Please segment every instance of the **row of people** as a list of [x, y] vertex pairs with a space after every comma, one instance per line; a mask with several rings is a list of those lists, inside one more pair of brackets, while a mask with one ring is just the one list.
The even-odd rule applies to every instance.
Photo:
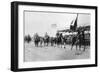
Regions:
[[[57, 32], [56, 36], [55, 37], [51, 37], [46, 33], [44, 37], [39, 36], [38, 33], [35, 33], [33, 37], [33, 40], [36, 47], [41, 46], [41, 47], [44, 46], [48, 46], [50, 44], [52, 46], [56, 46], [54, 45], [59, 46], [65, 45], [64, 46], [65, 49], [67, 47], [65, 47], [67, 42], [67, 38], [66, 37], [62, 35], [62, 33]], [[84, 52], [85, 50], [85, 45], [86, 47], [85, 42], [85, 38], [84, 31], [79, 31], [78, 30], [77, 35], [72, 36], [72, 39], [70, 39], [71, 41], [71, 49], [73, 49], [74, 44], [76, 46], [76, 50], [78, 45], [79, 45], [80, 50], [83, 45], [84, 47]], [[29, 42], [31, 39], [28, 40], [28, 41]], [[29, 37], [29, 36], [28, 35], [28, 37]]]

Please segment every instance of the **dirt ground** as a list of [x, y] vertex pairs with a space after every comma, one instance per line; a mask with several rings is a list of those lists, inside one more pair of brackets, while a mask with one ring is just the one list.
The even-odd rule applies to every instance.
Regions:
[[[26, 62], [39, 61], [43, 61], [58, 60], [64, 60], [79, 59], [86, 59], [90, 58], [90, 47], [89, 46], [85, 47], [88, 48], [84, 51], [80, 50], [82, 51], [76, 50], [76, 48], [74, 45], [73, 50], [71, 50], [71, 45], [66, 45], [66, 48], [56, 47], [50, 47], [52, 46], [44, 47], [36, 47], [35, 48], [34, 43], [28, 43], [30, 44], [26, 43], [25, 42], [24, 55], [24, 61]], [[83, 49], [82, 47], [81, 49]]]

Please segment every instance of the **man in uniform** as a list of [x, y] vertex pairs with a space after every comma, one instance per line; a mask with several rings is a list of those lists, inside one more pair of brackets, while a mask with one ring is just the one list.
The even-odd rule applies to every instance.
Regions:
[[36, 32], [34, 35], [34, 42], [36, 47], [38, 47], [38, 44], [40, 40], [39, 41], [39, 36]]
[[47, 47], [49, 43], [49, 36], [46, 31], [44, 38], [45, 36], [44, 41], [44, 45], [45, 43]]

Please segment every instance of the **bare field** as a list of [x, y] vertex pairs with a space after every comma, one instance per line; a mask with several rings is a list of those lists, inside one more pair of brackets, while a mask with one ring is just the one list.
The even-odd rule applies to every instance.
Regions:
[[39, 61], [43, 61], [58, 60], [64, 60], [79, 59], [86, 59], [90, 58], [90, 48], [88, 45], [87, 48], [85, 51], [80, 50], [82, 51], [76, 50], [76, 48], [74, 45], [73, 50], [69, 49], [72, 47], [70, 45], [66, 45], [66, 48], [54, 47], [49, 46], [45, 47], [35, 47], [33, 42], [30, 43], [28, 44], [29, 43], [25, 43], [24, 47], [25, 45], [24, 52], [24, 61], [26, 62]]

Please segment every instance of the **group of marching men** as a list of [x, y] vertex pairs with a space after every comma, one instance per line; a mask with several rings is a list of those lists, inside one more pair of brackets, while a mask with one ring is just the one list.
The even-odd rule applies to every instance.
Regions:
[[[29, 43], [31, 40], [34, 41], [35, 47], [39, 47], [52, 46], [57, 47], [66, 48], [66, 46], [68, 42], [68, 40], [67, 42], [68, 38], [62, 35], [62, 33], [57, 32], [55, 37], [50, 37], [46, 32], [44, 37], [39, 36], [38, 33], [35, 33], [33, 37], [31, 38], [28, 34], [28, 36], [24, 38], [25, 41]], [[77, 31], [77, 34], [72, 36], [71, 39], [72, 37], [71, 42], [71, 49], [72, 51], [74, 44], [76, 46], [76, 50], [78, 50], [78, 46], [80, 51], [83, 46], [83, 50], [84, 52], [86, 48], [86, 44], [84, 43], [86, 43], [85, 39], [85, 35], [84, 30], [82, 31]]]

